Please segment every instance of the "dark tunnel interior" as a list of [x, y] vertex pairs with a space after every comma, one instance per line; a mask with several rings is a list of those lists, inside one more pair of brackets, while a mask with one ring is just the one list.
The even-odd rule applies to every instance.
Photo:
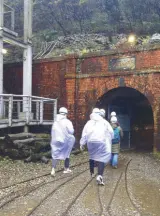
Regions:
[[121, 87], [111, 90], [102, 96], [97, 102], [96, 107], [102, 108], [106, 110], [106, 118], [109, 122], [110, 118], [110, 113], [115, 110], [118, 120], [124, 132], [124, 136], [121, 142], [121, 149], [127, 149], [132, 148], [137, 150], [152, 151], [153, 147], [153, 134], [154, 128], [153, 115], [152, 108], [147, 98], [143, 94], [136, 90], [132, 88], [124, 87]]

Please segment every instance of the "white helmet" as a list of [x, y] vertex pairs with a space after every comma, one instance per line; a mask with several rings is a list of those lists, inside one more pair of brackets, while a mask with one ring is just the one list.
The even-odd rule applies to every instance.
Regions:
[[116, 116], [116, 112], [112, 111], [114, 112], [111, 112], [111, 116]]
[[117, 123], [117, 117], [116, 116], [112, 116], [111, 119], [111, 123]]
[[104, 109], [100, 109], [100, 115], [103, 117], [105, 117], [105, 110]]
[[59, 109], [59, 113], [62, 114], [68, 114], [68, 110], [64, 107], [62, 107]]
[[100, 110], [98, 108], [94, 108], [92, 111], [92, 113], [95, 113], [100, 114]]

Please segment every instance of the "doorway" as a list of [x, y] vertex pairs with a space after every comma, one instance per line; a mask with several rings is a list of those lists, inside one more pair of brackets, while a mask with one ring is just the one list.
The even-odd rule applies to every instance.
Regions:
[[121, 149], [128, 149], [132, 148], [140, 150], [152, 150], [153, 146], [153, 131], [154, 129], [153, 114], [151, 106], [147, 98], [143, 94], [136, 90], [132, 88], [124, 87], [120, 87], [111, 90], [102, 96], [97, 102], [96, 107], [102, 108], [106, 110], [106, 119], [110, 122], [110, 114], [112, 111], [116, 111], [118, 121], [124, 132], [124, 136], [121, 142]]

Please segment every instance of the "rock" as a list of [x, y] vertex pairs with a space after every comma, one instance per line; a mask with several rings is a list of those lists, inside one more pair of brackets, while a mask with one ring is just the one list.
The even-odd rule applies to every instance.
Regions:
[[51, 158], [51, 151], [47, 151], [49, 152], [45, 152], [35, 153], [37, 154], [32, 153], [29, 157], [24, 160], [24, 162], [28, 163], [29, 162], [34, 162], [41, 161], [45, 163], [48, 163], [49, 159], [47, 158]]
[[104, 45], [109, 44], [108, 38], [104, 37], [100, 37], [96, 39], [95, 40], [96, 43]]
[[37, 140], [34, 144], [34, 152], [37, 153], [37, 152], [50, 150], [50, 142], [43, 141], [41, 142], [37, 142]]
[[42, 162], [46, 164], [49, 162], [49, 159], [44, 156], [42, 156], [41, 161]]
[[[47, 58], [55, 56], [70, 54], [81, 54], [81, 53], [84, 49], [88, 49], [89, 51], [94, 50], [96, 51], [110, 49], [110, 43], [108, 38], [109, 37], [103, 34], [74, 34], [76, 35], [65, 36], [67, 37], [63, 36], [59, 37], [57, 40], [48, 42], [41, 42], [41, 44], [36, 48], [35, 46], [35, 58]], [[39, 46], [43, 46], [41, 48], [41, 50], [43, 50], [41, 54], [37, 55], [39, 48]], [[52, 44], [53, 49], [51, 51], [50, 49], [50, 45]], [[44, 45], [45, 43], [45, 47]]]
[[0, 154], [2, 154], [6, 147], [5, 138], [4, 137], [0, 137]]
[[50, 143], [50, 136], [47, 135], [49, 134], [41, 134], [43, 135], [38, 134], [37, 137], [33, 134], [21, 133], [23, 134], [15, 134], [11, 135], [6, 134], [5, 137], [1, 137], [0, 140], [0, 155], [4, 156], [8, 156], [12, 159], [22, 159], [26, 158], [24, 162], [36, 161], [40, 161], [40, 160], [45, 163], [49, 162], [48, 161], [47, 157], [50, 157], [51, 155], [50, 148], [51, 150]]
[[30, 156], [23, 161], [26, 163], [27, 163], [31, 162], [31, 158], [32, 160], [31, 156]]
[[11, 140], [15, 141], [13, 140], [22, 140], [30, 138], [34, 138], [36, 136], [34, 134], [28, 133], [19, 133], [17, 134], [8, 134], [8, 135], [11, 139]]
[[157, 34], [153, 34], [149, 41], [149, 43], [160, 43], [160, 34], [156, 33]]
[[5, 144], [7, 148], [12, 148], [14, 146], [13, 142], [11, 138], [7, 133], [4, 138]]
[[32, 144], [36, 141], [35, 140], [34, 138], [27, 138], [29, 139], [21, 140], [17, 140], [13, 141], [13, 145], [19, 149], [23, 148], [25, 145], [34, 145]]
[[81, 153], [82, 152], [78, 149], [76, 150], [74, 150], [70, 153], [76, 155], [77, 155]]
[[22, 157], [20, 154], [20, 152], [16, 149], [5, 149], [4, 153], [12, 159], [18, 159]]

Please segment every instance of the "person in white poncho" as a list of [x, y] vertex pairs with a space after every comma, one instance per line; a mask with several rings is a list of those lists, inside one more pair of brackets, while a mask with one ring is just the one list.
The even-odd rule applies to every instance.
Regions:
[[[102, 116], [105, 120], [105, 117], [106, 113], [104, 109], [100, 109], [100, 116]], [[111, 132], [109, 135], [108, 133], [108, 138], [111, 143], [112, 143], [112, 137], [113, 139], [112, 134]], [[113, 114], [114, 116], [115, 111]], [[109, 122], [108, 121], [108, 123], [109, 123]]]
[[55, 170], [58, 160], [64, 160], [64, 173], [70, 173], [71, 171], [69, 168], [69, 159], [71, 151], [75, 143], [74, 130], [72, 123], [69, 119], [67, 119], [68, 110], [64, 107], [62, 107], [59, 109], [59, 113], [56, 117], [56, 121], [53, 124], [51, 132], [51, 142], [52, 162], [52, 168], [51, 175], [54, 176], [55, 174]]
[[103, 185], [104, 185], [103, 180], [103, 175], [105, 164], [106, 164], [110, 161], [111, 157], [111, 138], [113, 138], [113, 130], [109, 122], [105, 120], [101, 115], [100, 117], [100, 111], [98, 108], [94, 108], [91, 115], [90, 114], [90, 119], [86, 124], [82, 132], [82, 136], [80, 142], [80, 147], [82, 151], [85, 144], [87, 144], [87, 146], [89, 154], [89, 160], [91, 176], [94, 174], [94, 162], [98, 162], [98, 175], [96, 179], [98, 184]]

